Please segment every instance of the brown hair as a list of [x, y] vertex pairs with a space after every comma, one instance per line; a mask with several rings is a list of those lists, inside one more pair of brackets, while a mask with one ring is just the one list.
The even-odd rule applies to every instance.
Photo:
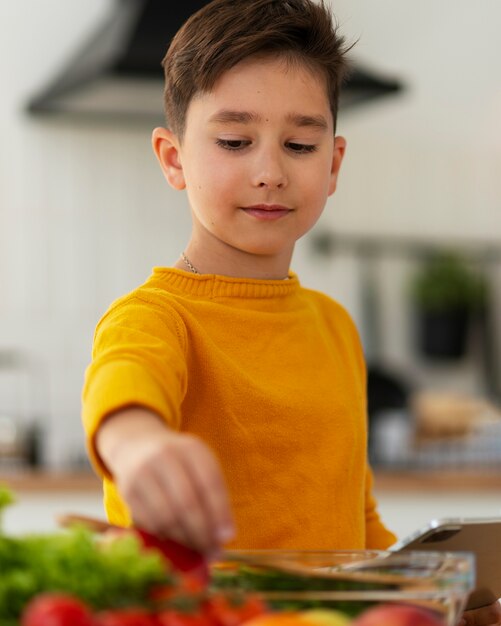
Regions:
[[210, 92], [223, 73], [242, 61], [252, 56], [273, 56], [282, 57], [288, 62], [302, 62], [325, 77], [329, 100], [335, 126], [339, 97], [339, 91], [347, 71], [347, 63], [344, 57], [347, 50], [344, 46], [344, 39], [339, 35], [323, 0], [318, 4], [311, 0], [214, 0], [189, 18], [175, 35], [162, 63], [165, 74], [164, 104], [168, 127], [182, 139], [185, 128], [186, 116], [189, 104], [196, 94]]

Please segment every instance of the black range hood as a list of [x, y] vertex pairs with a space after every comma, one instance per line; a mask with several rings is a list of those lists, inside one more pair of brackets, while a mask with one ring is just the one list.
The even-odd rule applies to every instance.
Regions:
[[[66, 114], [83, 118], [112, 120], [144, 120], [150, 123], [164, 123], [162, 102], [163, 76], [161, 61], [173, 36], [184, 21], [193, 13], [208, 3], [208, 0], [116, 0], [107, 21], [97, 29], [95, 34], [68, 63], [66, 68], [48, 87], [37, 94], [28, 102], [27, 110], [34, 114]], [[340, 110], [399, 91], [402, 87], [398, 81], [381, 77], [355, 65], [352, 72], [341, 94]]]

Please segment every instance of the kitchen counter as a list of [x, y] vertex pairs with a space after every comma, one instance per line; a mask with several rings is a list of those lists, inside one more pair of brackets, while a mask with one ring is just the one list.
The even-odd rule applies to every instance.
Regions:
[[[382, 519], [399, 537], [403, 537], [432, 519], [442, 517], [501, 517], [501, 469], [487, 471], [452, 471], [448, 470], [390, 471], [376, 470], [374, 490]], [[68, 472], [38, 471], [18, 471], [0, 472], [0, 482], [5, 484], [16, 494], [16, 504], [5, 512], [4, 527], [6, 532], [16, 534], [33, 531], [41, 532], [54, 530], [57, 526], [57, 515], [71, 512], [105, 519], [100, 479], [89, 470]]]
[[15, 535], [29, 533], [39, 533], [52, 532], [59, 528], [58, 523], [59, 516], [73, 513], [105, 519], [101, 482], [90, 470], [66, 472], [16, 470], [0, 472], [0, 482], [10, 488], [15, 498], [15, 505], [7, 507], [3, 515], [2, 528], [5, 533]]
[[501, 490], [501, 468], [479, 471], [465, 470], [415, 470], [375, 471], [375, 487], [378, 492], [398, 492], [402, 491], [417, 492], [425, 491], [429, 493], [450, 492], [451, 490], [465, 492], [492, 491]]
[[[398, 492], [403, 490], [413, 492], [436, 492], [456, 490], [473, 492], [480, 491], [494, 491], [501, 490], [501, 469], [487, 471], [417, 470], [379, 471], [375, 469], [375, 487], [378, 492]], [[5, 484], [15, 491], [26, 492], [35, 492], [46, 491], [50, 492], [65, 491], [94, 492], [101, 491], [101, 481], [95, 474], [89, 471], [70, 472], [40, 471], [23, 471], [0, 473], [0, 482]]]
[[6, 485], [15, 492], [62, 492], [66, 491], [83, 492], [101, 492], [101, 481], [95, 474], [90, 471], [48, 471], [18, 470], [20, 471], [0, 472], [0, 484]]
[[378, 504], [379, 512], [386, 525], [394, 531], [398, 538], [402, 538], [425, 526], [431, 519], [467, 517], [501, 517], [501, 471], [497, 469], [478, 471], [467, 470], [457, 471], [432, 469], [409, 471], [375, 471], [374, 493]]

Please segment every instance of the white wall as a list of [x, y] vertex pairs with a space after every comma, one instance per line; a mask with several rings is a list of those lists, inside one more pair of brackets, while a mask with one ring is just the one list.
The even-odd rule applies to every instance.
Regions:
[[366, 0], [332, 0], [342, 26], [354, 39], [361, 37], [353, 51], [354, 57], [390, 75], [401, 76], [408, 87], [402, 96], [373, 105], [366, 111], [354, 112], [341, 121], [340, 131], [349, 137], [349, 149], [344, 171], [344, 182], [336, 200], [343, 206], [336, 219], [340, 228], [359, 230], [362, 221], [367, 231], [378, 233], [402, 233], [435, 236], [465, 236], [498, 241], [500, 237], [501, 163], [501, 125], [498, 120], [501, 107], [501, 44], [497, 33], [501, 18], [501, 4], [496, 0], [486, 0], [473, 6], [465, 0], [427, 0], [417, 3], [395, 0], [381, 0], [376, 3]]
[[[32, 386], [20, 409], [46, 417], [50, 434], [49, 462], [62, 465], [81, 452], [80, 397], [84, 369], [89, 360], [93, 328], [109, 302], [145, 279], [153, 265], [171, 264], [183, 247], [189, 228], [189, 217], [184, 198], [171, 192], [160, 173], [150, 147], [151, 128], [75, 124], [66, 121], [29, 118], [22, 110], [27, 98], [47, 81], [95, 26], [109, 3], [96, 0], [83, 3], [55, 1], [39, 3], [22, 0], [16, 3], [0, 2], [1, 74], [6, 82], [0, 100], [0, 257], [0, 347], [20, 349], [30, 360]], [[0, 411], [19, 407], [15, 396], [22, 384], [8, 385], [16, 376], [3, 385]]]
[[[171, 264], [183, 247], [190, 228], [185, 198], [170, 190], [160, 174], [150, 149], [150, 127], [90, 125], [26, 117], [22, 110], [25, 99], [50, 79], [110, 7], [110, 0], [0, 1], [0, 72], [3, 83], [0, 111], [0, 347], [23, 351], [32, 366], [28, 397], [21, 403], [28, 413], [45, 416], [49, 433], [48, 461], [61, 466], [82, 453], [80, 394], [84, 369], [89, 359], [93, 327], [111, 300], [144, 280], [153, 265]], [[501, 243], [501, 161], [501, 47], [497, 30], [501, 20], [500, 0], [483, 0], [473, 6], [469, 0], [427, 0], [417, 3], [399, 0], [332, 0], [347, 38], [361, 38], [352, 55], [375, 68], [403, 78], [410, 88], [402, 95], [365, 106], [341, 116], [338, 130], [348, 138], [348, 150], [338, 192], [329, 204], [319, 226], [347, 233], [413, 235], [428, 237], [464, 237]], [[350, 254], [323, 260], [311, 256], [308, 238], [299, 244], [294, 268], [305, 283], [329, 292], [346, 304], [361, 325], [358, 267]], [[398, 290], [406, 272], [389, 260], [381, 273], [386, 314], [385, 356], [410, 368], [407, 321]], [[0, 411], [16, 405], [15, 384], [0, 385]], [[472, 371], [465, 367], [464, 376], [471, 384]]]
[[[462, 241], [481, 251], [485, 242], [501, 246], [501, 47], [497, 29], [501, 21], [501, 4], [496, 0], [487, 0], [474, 6], [466, 0], [427, 0], [417, 3], [398, 0], [330, 0], [339, 24], [349, 41], [359, 40], [351, 53], [354, 59], [383, 74], [401, 78], [407, 87], [403, 93], [348, 112], [340, 118], [339, 131], [349, 141], [337, 195], [328, 203], [324, 225], [340, 233], [416, 237], [433, 242]], [[406, 261], [389, 255], [379, 263], [381, 316], [384, 320], [381, 355], [387, 362], [424, 385], [446, 386], [472, 393], [482, 391], [484, 382], [478, 369], [479, 358], [469, 358], [453, 368], [424, 366], [415, 355], [410, 344], [412, 319], [403, 303], [410, 273], [414, 268], [412, 259]], [[501, 273], [499, 264], [489, 266], [498, 312], [501, 305]], [[361, 302], [353, 297], [347, 301], [363, 332]], [[501, 328], [499, 320], [495, 340], [498, 355], [501, 351]], [[329, 262], [342, 272], [343, 265], [337, 256]]]

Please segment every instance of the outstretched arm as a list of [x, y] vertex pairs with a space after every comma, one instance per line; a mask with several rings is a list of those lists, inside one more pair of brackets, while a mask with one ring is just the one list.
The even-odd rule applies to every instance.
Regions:
[[169, 537], [205, 552], [215, 551], [233, 536], [233, 523], [225, 485], [219, 463], [210, 449], [197, 437], [172, 431], [155, 413], [140, 407], [131, 407], [112, 414], [100, 426], [96, 436], [97, 452], [115, 480], [118, 490], [129, 507], [134, 524], [159, 536]]

